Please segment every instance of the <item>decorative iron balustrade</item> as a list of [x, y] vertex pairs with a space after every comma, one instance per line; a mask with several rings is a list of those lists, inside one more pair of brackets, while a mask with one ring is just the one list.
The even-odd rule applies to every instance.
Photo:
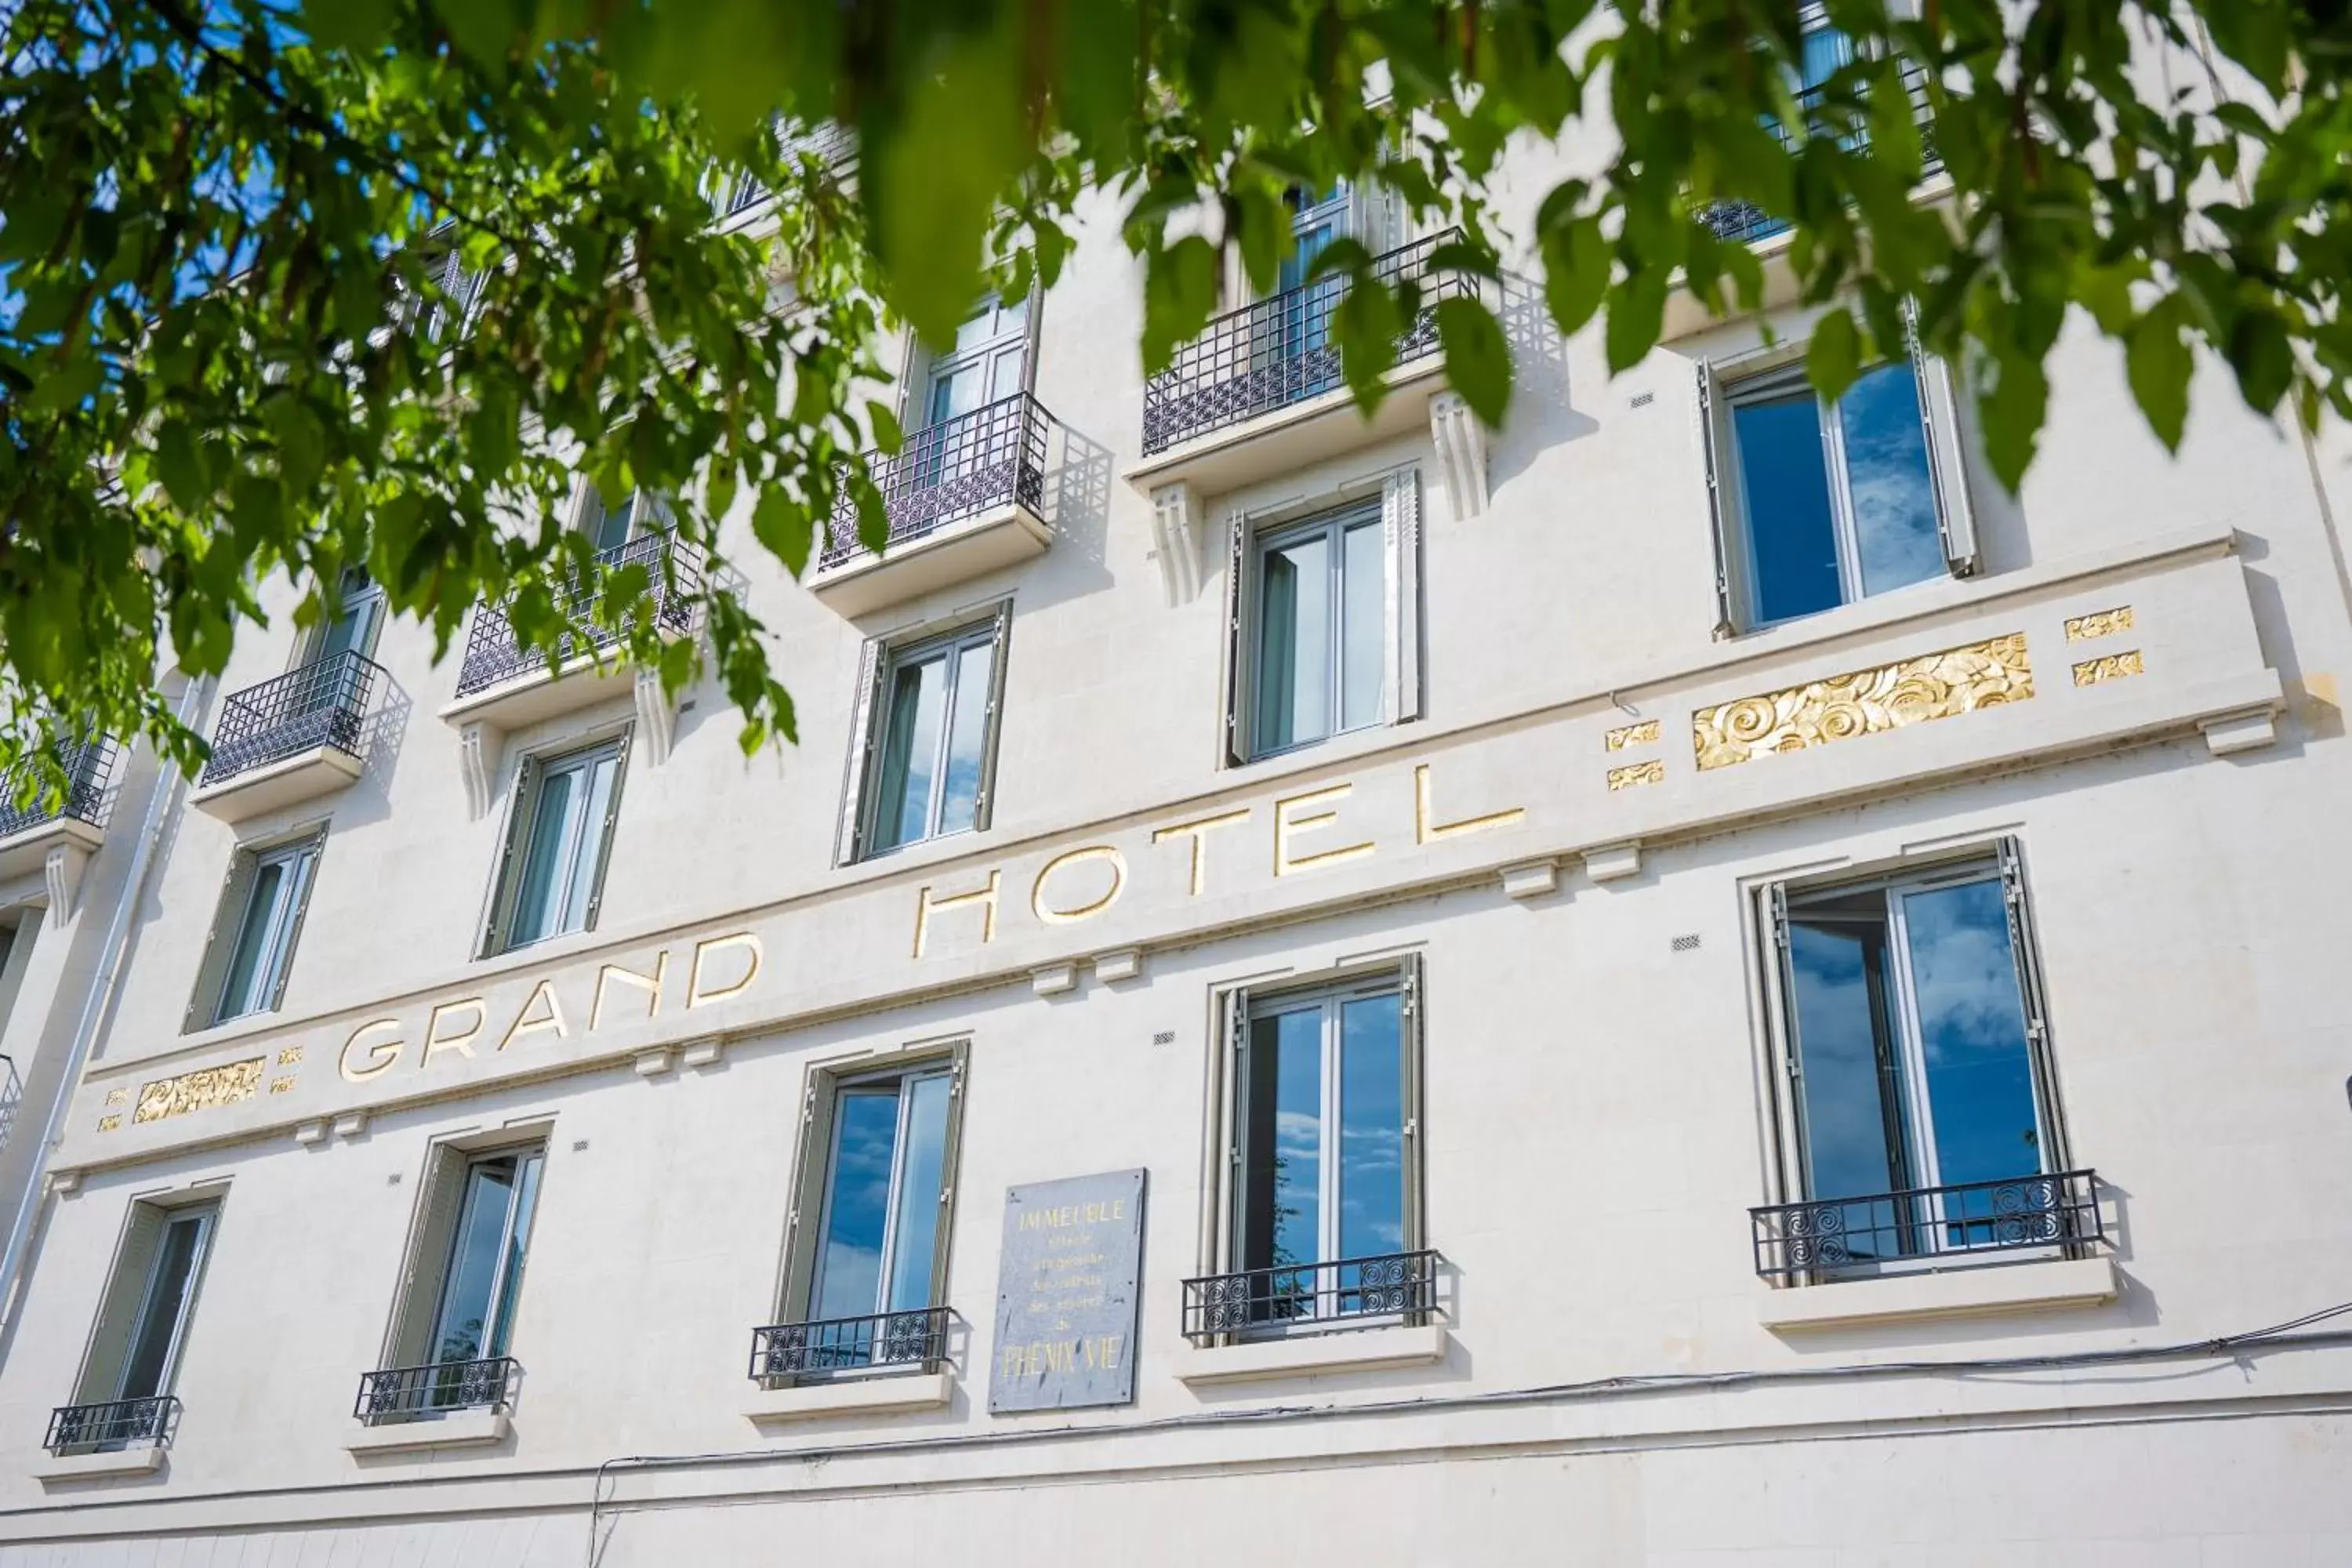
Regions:
[[[1170, 365], [1144, 384], [1143, 446], [1146, 455], [1343, 387], [1339, 346], [1331, 332], [1331, 320], [1349, 286], [1345, 278], [1329, 277], [1275, 294], [1211, 321], [1198, 338], [1177, 351]], [[1449, 229], [1383, 254], [1373, 261], [1374, 275], [1388, 286], [1411, 279], [1421, 287], [1421, 308], [1396, 342], [1396, 363], [1406, 364], [1441, 352], [1433, 307], [1446, 298], [1475, 296], [1477, 279], [1466, 274], [1432, 270], [1429, 258], [1440, 247], [1462, 239], [1460, 229]]]
[[[1790, 225], [1787, 218], [1772, 216], [1754, 203], [1741, 200], [1717, 200], [1702, 206], [1696, 216], [1720, 239], [1741, 244], [1753, 243], [1787, 231]], [[1923, 173], [1932, 173], [1942, 166], [1934, 143], [1931, 109], [1924, 68], [1906, 62], [1901, 73], [1923, 141]], [[1839, 136], [1853, 152], [1866, 152], [1870, 143], [1866, 131], [1857, 130]], [[1824, 95], [1820, 88], [1800, 91], [1795, 98], [1800, 107], [1808, 109], [1821, 102]], [[1785, 149], [1790, 142], [1789, 127], [1776, 120], [1768, 126]], [[1815, 129], [1814, 134], [1839, 134], [1832, 130]]]
[[460, 1410], [507, 1407], [520, 1369], [514, 1358], [501, 1357], [375, 1371], [362, 1374], [353, 1415], [363, 1424], [375, 1425], [425, 1418]]
[[315, 660], [226, 699], [200, 783], [207, 787], [252, 770], [325, 745], [358, 756], [362, 722], [383, 670], [375, 662], [352, 649]]
[[[1013, 503], [1042, 510], [1049, 432], [1059, 423], [1031, 395], [1024, 392], [906, 436], [898, 454], [866, 453], [866, 466], [884, 499], [888, 518], [887, 547], [894, 548], [925, 537], [948, 524]], [[836, 503], [818, 566], [822, 573], [869, 553], [858, 539], [858, 514], [853, 500], [845, 494]]]
[[[815, 156], [825, 168], [838, 174], [858, 153], [855, 131], [848, 127], [829, 121], [797, 131], [779, 128], [780, 154], [788, 164], [805, 154]], [[722, 221], [756, 205], [772, 193], [755, 178], [747, 174], [737, 177], [722, 188], [714, 205]]]
[[0, 1055], [0, 1151], [5, 1151], [12, 1134], [21, 1099], [21, 1083], [12, 1058]]
[[59, 756], [68, 784], [61, 797], [50, 795], [45, 788], [27, 803], [18, 805], [18, 790], [29, 774], [38, 771], [29, 760], [0, 777], [0, 840], [59, 819], [75, 819], [95, 826], [102, 826], [109, 800], [108, 788], [119, 750], [109, 739], [102, 737], [61, 749]]
[[[699, 547], [666, 531], [649, 533], [598, 553], [595, 558], [605, 574], [634, 564], [644, 566], [649, 577], [647, 594], [655, 624], [666, 633], [683, 635], [690, 630], [701, 589], [702, 555]], [[520, 644], [504, 607], [483, 605], [476, 610], [455, 690], [462, 698], [516, 677], [547, 668], [542, 655]], [[568, 631], [561, 638], [559, 662], [612, 646], [621, 636], [619, 629], [593, 624], [599, 587], [595, 582], [569, 577], [556, 595], [557, 607], [574, 623], [590, 623], [585, 636]]]
[[1942, 1266], [1958, 1265], [1981, 1257], [2028, 1248], [2059, 1248], [2067, 1257], [2080, 1257], [2105, 1238], [2095, 1171], [2088, 1169], [1874, 1194], [1824, 1198], [1751, 1208], [1757, 1270], [1768, 1281], [1870, 1270], [1877, 1265], [1930, 1259]]
[[1442, 1256], [1431, 1249], [1317, 1263], [1276, 1266], [1188, 1279], [1183, 1282], [1182, 1332], [1196, 1342], [1228, 1334], [1298, 1331], [1305, 1329], [1361, 1327], [1370, 1320], [1418, 1321], [1434, 1310]]
[[948, 1338], [953, 1311], [944, 1306], [919, 1310], [772, 1325], [754, 1329], [749, 1375], [765, 1386], [780, 1386], [804, 1376], [919, 1365], [929, 1370], [948, 1358]]
[[52, 1455], [127, 1448], [136, 1446], [167, 1447], [177, 1428], [182, 1402], [173, 1394], [143, 1397], [58, 1407], [53, 1410], [44, 1445]]

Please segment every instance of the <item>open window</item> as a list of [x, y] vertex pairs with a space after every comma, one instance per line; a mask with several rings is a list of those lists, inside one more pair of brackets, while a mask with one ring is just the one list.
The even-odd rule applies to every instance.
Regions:
[[968, 1047], [960, 1042], [944, 1049], [911, 1054], [881, 1068], [813, 1070], [803, 1103], [796, 1188], [787, 1243], [783, 1321], [757, 1331], [753, 1373], [772, 1385], [839, 1373], [932, 1370], [945, 1358], [949, 1312], [944, 1304]]
[[133, 1202], [72, 1404], [53, 1414], [48, 1446], [56, 1453], [93, 1452], [165, 1444], [171, 1436], [178, 1403], [172, 1393], [181, 1366], [220, 1208], [217, 1199], [171, 1205]]
[[510, 1358], [516, 1313], [545, 1162], [545, 1144], [535, 1142], [481, 1149], [446, 1144], [434, 1148], [426, 1170], [383, 1368], [363, 1379], [358, 1414], [368, 1423], [427, 1418], [458, 1410], [504, 1405], [516, 1371]]
[[1026, 298], [1005, 302], [991, 295], [959, 325], [954, 343], [943, 352], [922, 353], [918, 374], [911, 379], [908, 427], [917, 433], [945, 425], [1027, 390], [1032, 342], [1030, 300]]
[[1315, 516], [1255, 526], [1237, 512], [1232, 526], [1228, 571], [1227, 765], [1307, 747], [1345, 731], [1416, 719], [1420, 709], [1419, 480], [1408, 468], [1388, 476], [1379, 495]]
[[670, 508], [666, 499], [645, 489], [632, 490], [616, 502], [608, 501], [593, 481], [583, 481], [576, 529], [600, 555], [618, 551], [635, 540], [669, 529], [673, 523]]
[[1783, 623], [1941, 575], [1971, 576], [1979, 564], [1950, 377], [1943, 360], [1916, 350], [1869, 367], [1835, 404], [1821, 399], [1808, 382], [1803, 361], [1782, 358], [1755, 370], [1702, 363], [1697, 372], [1717, 565], [1718, 637]]
[[982, 619], [898, 639], [872, 638], [865, 647], [852, 716], [852, 743], [837, 861], [844, 864], [923, 841], [987, 827], [993, 803], [996, 747], [1011, 623], [1011, 602], [1006, 600]]
[[627, 741], [625, 734], [555, 756], [525, 758], [521, 763], [499, 866], [493, 915], [483, 944], [486, 957], [562, 934], [593, 929], [600, 910], [602, 888], [620, 801]]
[[297, 837], [236, 849], [224, 884], [183, 1028], [192, 1032], [246, 1016], [275, 1010], [281, 1005], [324, 837], [324, 829], [314, 829]]

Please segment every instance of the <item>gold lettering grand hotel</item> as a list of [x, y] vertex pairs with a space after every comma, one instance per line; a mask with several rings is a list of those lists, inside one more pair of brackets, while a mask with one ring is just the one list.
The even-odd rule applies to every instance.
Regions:
[[[1509, 425], [1482, 428], [1423, 353], [1370, 424], [1316, 364], [1296, 298], [1245, 296], [1149, 384], [1124, 353], [1139, 313], [1118, 234], [1088, 232], [1055, 290], [978, 305], [954, 354], [913, 353], [890, 550], [839, 540], [795, 583], [747, 543], [745, 593], [783, 637], [803, 743], [745, 762], [722, 690], [522, 661], [492, 604], [444, 665], [358, 581], [315, 636], [247, 638], [224, 680], [169, 685], [215, 749], [199, 778], [100, 742], [62, 810], [0, 820], [6, 1315], [0, 1335], [0, 1565], [1076, 1562], [1703, 1565], [2352, 1563], [2352, 1036], [2343, 995], [2352, 867], [2347, 439], [2260, 417], [2208, 377], [2177, 458], [2147, 436], [2112, 348], [2084, 331], [2060, 346], [2042, 455], [2018, 497], [1991, 481], [1954, 370], [1930, 359], [1876, 365], [1834, 406], [1803, 386], [1804, 307], [1717, 321], [1679, 300], [1656, 353], [1612, 381], [1596, 337], [1522, 336]], [[673, 552], [656, 504], [581, 490], [567, 519], [618, 560]], [[1437, 239], [1345, 198], [1300, 213], [1422, 268]], [[985, 454], [944, 505], [923, 451]], [[1517, 152], [1534, 191], [1568, 148]]]

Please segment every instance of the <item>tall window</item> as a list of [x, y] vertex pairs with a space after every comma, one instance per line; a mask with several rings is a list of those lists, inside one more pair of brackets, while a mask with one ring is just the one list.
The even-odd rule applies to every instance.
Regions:
[[486, 1150], [439, 1144], [429, 1156], [383, 1368], [362, 1380], [361, 1415], [371, 1423], [429, 1418], [460, 1409], [503, 1405], [509, 1394], [509, 1357], [545, 1163], [545, 1145], [534, 1142]]
[[638, 536], [667, 527], [670, 522], [668, 508], [661, 499], [643, 490], [632, 490], [616, 504], [609, 504], [593, 481], [586, 485], [578, 530], [587, 537], [593, 548], [600, 553], [617, 549]]
[[1799, 362], [1734, 379], [1701, 365], [1701, 398], [1706, 406], [1710, 490], [1717, 512], [1720, 634], [1783, 623], [1948, 574], [1969, 575], [1978, 564], [1948, 375], [1941, 361], [1916, 353], [1868, 368], [1835, 404], [1820, 399]]
[[995, 747], [1010, 624], [1009, 602], [986, 620], [899, 644], [877, 638], [866, 645], [853, 720], [854, 742], [840, 858], [845, 861], [987, 826], [992, 795]]
[[550, 759], [527, 759], [520, 773], [502, 866], [500, 894], [486, 946], [487, 952], [507, 951], [557, 935], [593, 928], [599, 906], [602, 882], [619, 801], [625, 738]]
[[326, 621], [314, 632], [312, 643], [305, 654], [305, 661], [329, 658], [348, 651], [372, 656], [383, 616], [383, 593], [362, 570], [351, 569], [344, 572]]
[[536, 1148], [473, 1157], [463, 1172], [461, 1203], [443, 1271], [429, 1341], [433, 1363], [458, 1363], [504, 1356], [509, 1348], [514, 1309], [520, 1284], [543, 1159], [542, 1152]]
[[166, 1396], [172, 1393], [178, 1374], [219, 1209], [217, 1202], [170, 1206], [132, 1204], [122, 1246], [104, 1299], [77, 1393], [77, 1405], [92, 1408], [60, 1416], [52, 1439], [58, 1449], [117, 1448], [168, 1437]]
[[[1426, 1271], [1400, 1265], [1421, 1243], [1417, 1110], [1420, 1049], [1414, 1018], [1415, 967], [1410, 965], [1345, 984], [1235, 998], [1229, 1163], [1232, 1174], [1229, 1267], [1243, 1278], [1251, 1322], [1292, 1323], [1355, 1318], [1428, 1304]], [[1408, 1298], [1394, 1288], [1417, 1284]]]
[[1238, 763], [1309, 745], [1339, 733], [1417, 717], [1419, 699], [1419, 510], [1417, 476], [1409, 470], [1390, 476], [1378, 497], [1302, 521], [1253, 528], [1246, 518], [1235, 519], [1228, 605], [1231, 626], [1228, 762]]
[[1966, 1249], [1996, 1241], [1993, 1215], [2015, 1202], [2054, 1202], [2032, 1187], [2008, 1200], [1951, 1190], [2007, 1183], [2062, 1170], [2061, 1137], [2014, 845], [2004, 843], [1996, 857], [1896, 878], [1774, 891], [1774, 920], [1781, 963], [1781, 1012], [1795, 1103], [1799, 1178], [1806, 1200], [1822, 1206], [1856, 1264]]
[[919, 427], [929, 429], [1025, 390], [1028, 350], [1028, 300], [1024, 298], [1008, 302], [989, 299], [959, 326], [953, 348], [934, 357], [923, 380]]
[[194, 1031], [279, 1007], [284, 994], [324, 837], [314, 832], [297, 840], [238, 850], [232, 859], [184, 1027]]

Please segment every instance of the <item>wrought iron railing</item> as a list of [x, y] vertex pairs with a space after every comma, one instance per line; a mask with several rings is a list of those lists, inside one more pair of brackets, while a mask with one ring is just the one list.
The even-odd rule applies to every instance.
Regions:
[[2105, 1238], [2095, 1172], [2088, 1169], [1874, 1194], [1836, 1197], [1752, 1208], [1757, 1271], [1767, 1280], [1796, 1280], [1805, 1277], [1872, 1270], [1877, 1265], [1927, 1260], [1939, 1267], [1957, 1266], [2018, 1249], [2056, 1248], [2068, 1257], [2080, 1256]]
[[1276, 1266], [1188, 1279], [1183, 1282], [1182, 1332], [1196, 1342], [1230, 1334], [1368, 1326], [1369, 1321], [1417, 1321], [1435, 1310], [1442, 1257], [1432, 1249], [1316, 1263]]
[[146, 1446], [167, 1446], [177, 1428], [182, 1402], [174, 1395], [152, 1396], [65, 1406], [53, 1409], [44, 1446], [54, 1455]]
[[[782, 158], [789, 164], [804, 154], [812, 154], [836, 175], [857, 153], [856, 133], [849, 127], [829, 121], [807, 128], [783, 131], [779, 136]], [[720, 218], [730, 217], [765, 200], [770, 191], [755, 178], [748, 174], [736, 177], [719, 191], [714, 205]]]
[[25, 805], [18, 805], [18, 788], [37, 768], [28, 760], [0, 777], [0, 840], [60, 819], [71, 818], [102, 827], [109, 801], [108, 787], [119, 751], [109, 739], [101, 737], [60, 750], [60, 759], [68, 784], [60, 798], [44, 788]]
[[358, 756], [362, 722], [383, 669], [357, 650], [347, 650], [303, 664], [286, 674], [226, 697], [200, 783], [208, 787], [244, 773], [324, 745]]
[[[699, 547], [666, 531], [649, 533], [598, 553], [596, 560], [606, 574], [635, 563], [648, 572], [648, 595], [655, 624], [666, 632], [680, 636], [691, 630], [701, 587], [702, 555]], [[456, 688], [458, 697], [467, 696], [508, 679], [547, 667], [543, 654], [520, 645], [503, 606], [482, 605], [475, 612]], [[609, 647], [622, 636], [618, 628], [593, 624], [598, 588], [594, 582], [570, 577], [557, 594], [557, 607], [574, 623], [588, 623], [586, 635], [566, 632], [561, 639], [560, 660]]]
[[[893, 548], [924, 537], [951, 522], [1017, 502], [1037, 511], [1043, 505], [1049, 432], [1059, 423], [1032, 395], [1022, 393], [906, 436], [898, 454], [867, 453], [865, 462], [885, 500], [888, 520], [887, 546]], [[845, 493], [836, 505], [818, 568], [828, 571], [867, 553], [858, 536], [858, 516], [854, 500]]]
[[[1176, 351], [1171, 364], [1145, 384], [1142, 447], [1147, 455], [1344, 386], [1339, 345], [1332, 334], [1332, 317], [1347, 289], [1346, 279], [1333, 276], [1277, 293], [1211, 321], [1197, 339]], [[1420, 285], [1421, 308], [1396, 342], [1396, 363], [1402, 365], [1440, 353], [1433, 307], [1444, 298], [1474, 296], [1477, 279], [1464, 273], [1433, 270], [1429, 259], [1441, 246], [1462, 239], [1461, 230], [1450, 229], [1385, 253], [1373, 260], [1374, 274], [1387, 286], [1410, 279]]]
[[21, 1083], [12, 1058], [0, 1055], [0, 1152], [5, 1150], [12, 1135], [21, 1100]]
[[354, 1415], [364, 1424], [374, 1425], [417, 1419], [466, 1409], [508, 1406], [520, 1369], [511, 1357], [501, 1357], [363, 1373], [354, 1406]]
[[873, 1315], [772, 1325], [754, 1329], [748, 1375], [766, 1386], [779, 1386], [801, 1378], [840, 1373], [919, 1365], [929, 1369], [948, 1359], [951, 1310], [944, 1306]]
[[[1698, 210], [1697, 218], [1719, 238], [1738, 243], [1752, 243], [1787, 231], [1790, 220], [1772, 215], [1752, 202], [1727, 199], [1710, 202]], [[1932, 172], [1942, 166], [1934, 144], [1931, 107], [1927, 89], [1927, 74], [1923, 68], [1906, 61], [1901, 73], [1923, 141], [1923, 172]], [[1870, 142], [1866, 130], [1855, 129], [1844, 132], [1816, 126], [1812, 133], [1836, 136], [1853, 151], [1866, 152]], [[1818, 88], [1800, 91], [1795, 98], [1800, 108], [1809, 110], [1822, 101], [1823, 90]], [[1774, 119], [1768, 126], [1785, 149], [1791, 141], [1789, 126]]]

